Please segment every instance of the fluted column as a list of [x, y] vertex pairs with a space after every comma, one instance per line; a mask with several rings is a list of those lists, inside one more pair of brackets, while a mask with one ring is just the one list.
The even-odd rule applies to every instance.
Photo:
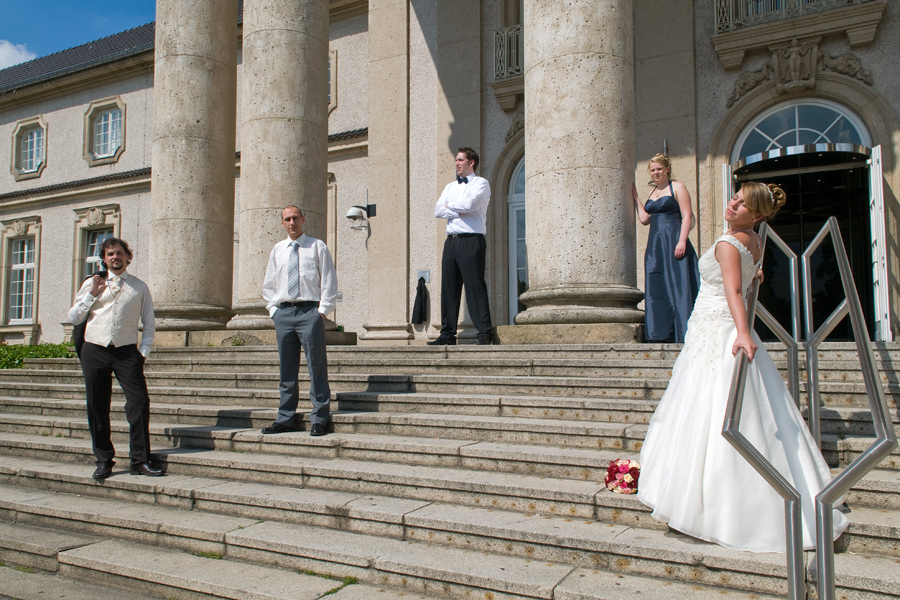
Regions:
[[237, 2], [233, 0], [158, 0], [156, 13], [154, 99], [154, 133], [152, 145], [152, 219], [150, 223], [150, 284], [154, 299], [158, 330], [204, 329], [220, 327], [231, 317], [236, 88], [237, 24]]
[[643, 295], [636, 287], [634, 215], [630, 196], [634, 173], [634, 88], [632, 0], [570, 0], [561, 11], [558, 0], [532, 0], [525, 3], [525, 110], [526, 178], [529, 225], [527, 233], [530, 289], [521, 297], [528, 309], [516, 317], [516, 324], [543, 325], [599, 324], [609, 341], [636, 339], [644, 314], [635, 307]]
[[298, 205], [306, 216], [305, 233], [321, 239], [326, 237], [328, 64], [329, 26], [328, 0], [244, 0], [243, 16], [240, 235], [238, 247], [239, 281], [235, 308], [238, 313], [228, 326], [232, 328], [272, 328], [261, 296], [264, 273], [272, 246], [287, 235], [280, 225], [280, 210], [287, 205]]

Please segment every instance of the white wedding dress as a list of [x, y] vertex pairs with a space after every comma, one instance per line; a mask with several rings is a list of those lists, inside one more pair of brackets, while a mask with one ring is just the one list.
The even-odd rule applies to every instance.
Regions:
[[[745, 294], [758, 268], [749, 250], [734, 237], [726, 233], [699, 260], [701, 287], [688, 325], [684, 347], [675, 364], [670, 383], [651, 420], [640, 458], [639, 501], [653, 509], [653, 516], [680, 532], [733, 549], [760, 552], [786, 552], [784, 501], [721, 434], [735, 359], [731, 352], [737, 333], [727, 304], [720, 266], [714, 254], [718, 242], [730, 243], [740, 251], [743, 290]], [[755, 332], [752, 336], [759, 347], [748, 370], [741, 420], [740, 431], [801, 494], [802, 544], [807, 550], [815, 547], [815, 497], [832, 479], [830, 471], [777, 370]], [[834, 540], [848, 527], [848, 519], [841, 513], [834, 510]]]

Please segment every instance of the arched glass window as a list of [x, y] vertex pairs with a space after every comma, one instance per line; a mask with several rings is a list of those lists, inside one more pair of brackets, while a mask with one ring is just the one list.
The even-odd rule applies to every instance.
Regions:
[[820, 144], [837, 144], [842, 143], [871, 147], [871, 139], [865, 127], [857, 117], [839, 105], [830, 101], [806, 99], [778, 105], [763, 113], [745, 129], [739, 138], [732, 157], [732, 163], [753, 155], [782, 148]]
[[509, 274], [509, 324], [513, 324], [515, 315], [524, 310], [525, 306], [520, 303], [518, 297], [528, 289], [526, 230], [525, 166], [525, 160], [524, 155], [517, 164], [509, 181], [509, 189], [507, 197], [508, 207], [508, 226]]

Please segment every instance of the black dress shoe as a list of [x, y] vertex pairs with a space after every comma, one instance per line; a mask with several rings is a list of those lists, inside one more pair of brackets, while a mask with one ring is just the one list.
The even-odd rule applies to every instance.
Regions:
[[291, 432], [296, 430], [294, 424], [290, 422], [286, 423], [281, 423], [275, 422], [270, 426], [266, 427], [261, 430], [262, 434], [266, 435], [271, 434], [276, 434], [286, 432]]
[[316, 437], [326, 435], [325, 428], [323, 424], [313, 424], [310, 431], [310, 436], [314, 436]]
[[456, 345], [457, 341], [455, 336], [449, 336], [441, 335], [436, 339], [427, 343], [427, 345], [434, 346]]
[[164, 470], [152, 467], [149, 463], [138, 463], [132, 465], [130, 471], [131, 475], [141, 475], [153, 477], [164, 475]]
[[493, 341], [493, 336], [490, 334], [479, 334], [476, 338], [475, 345], [492, 345]]
[[115, 463], [111, 462], [109, 463], [104, 463], [98, 464], [96, 469], [92, 475], [92, 478], [99, 481], [107, 478], [111, 476], [113, 467]]

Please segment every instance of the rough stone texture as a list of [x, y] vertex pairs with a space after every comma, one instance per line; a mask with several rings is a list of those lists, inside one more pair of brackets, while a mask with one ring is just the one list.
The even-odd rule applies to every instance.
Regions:
[[[57, 570], [57, 556], [58, 552], [77, 547], [98, 542], [100, 538], [70, 533], [64, 533], [37, 528], [11, 524], [7, 522], [0, 521], [0, 561], [17, 565], [26, 566], [52, 572]], [[0, 590], [0, 594], [7, 593], [4, 576], [0, 574], [0, 580], [4, 581], [4, 587]]]
[[517, 324], [578, 323], [614, 323], [631, 332], [615, 341], [634, 340], [643, 314], [634, 307], [642, 296], [635, 286], [634, 215], [626, 200], [633, 180], [634, 156], [634, 87], [632, 2], [603, 1], [570, 3], [561, 15], [556, 2], [542, 1], [525, 3], [525, 69], [527, 181], [529, 214], [541, 216], [541, 226], [527, 228], [530, 289], [521, 297], [528, 309], [516, 317]]
[[323, 241], [327, 235], [326, 214], [328, 107], [328, 0], [297, 1], [287, 0], [248, 0], [244, 3], [241, 129], [241, 185], [239, 269], [235, 307], [239, 313], [228, 325], [234, 328], [272, 328], [261, 296], [262, 282], [272, 246], [286, 236], [280, 222], [281, 209], [289, 204], [299, 206], [306, 218], [304, 232]]
[[88, 579], [105, 573], [107, 577], [135, 580], [134, 587], [143, 587], [138, 582], [147, 582], [150, 590], [166, 589], [199, 593], [223, 597], [239, 597], [251, 600], [314, 600], [341, 585], [318, 577], [236, 562], [223, 562], [164, 549], [144, 546], [118, 541], [107, 541], [67, 552], [61, 558], [65, 573], [80, 573]]
[[367, 242], [368, 278], [368, 316], [359, 340], [383, 343], [406, 343], [412, 336], [409, 320], [409, 221], [410, 201], [407, 177], [410, 162], [409, 119], [409, 32], [410, 8], [407, 0], [370, 0], [369, 7], [369, 148], [368, 162], [369, 178], [369, 202], [377, 204], [377, 216], [370, 220], [371, 236]]
[[152, 199], [150, 285], [154, 298], [158, 329], [204, 329], [221, 325], [231, 316], [235, 127], [237, 2], [230, 0], [225, 4], [211, 0], [174, 1], [162, 0], [157, 5], [154, 93], [156, 102], [152, 158]]
[[[602, 343], [612, 340], [625, 341], [640, 341], [643, 337], [643, 328], [630, 323], [591, 323], [573, 324], [569, 323], [514, 325], [496, 327], [496, 333], [501, 344], [528, 344], [561, 343], [575, 340], [586, 343]], [[569, 312], [571, 309], [559, 309]]]
[[110, 588], [42, 573], [25, 573], [9, 568], [3, 568], [0, 572], [0, 581], [2, 581], [2, 595], [8, 595], [17, 600], [96, 600], [112, 598], [119, 600], [159, 600], [157, 596], [151, 596], [116, 588]]
[[658, 581], [640, 577], [587, 569], [577, 569], [554, 589], [554, 600], [616, 600], [620, 598], [638, 597], [644, 600], [747, 600], [775, 600], [773, 596], [706, 588], [696, 585]]

